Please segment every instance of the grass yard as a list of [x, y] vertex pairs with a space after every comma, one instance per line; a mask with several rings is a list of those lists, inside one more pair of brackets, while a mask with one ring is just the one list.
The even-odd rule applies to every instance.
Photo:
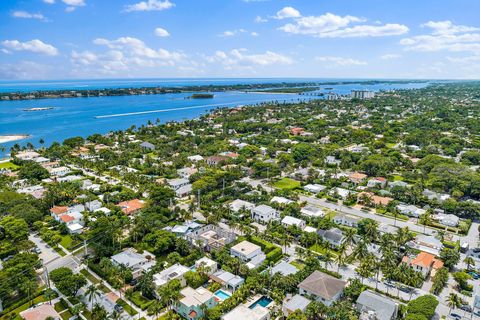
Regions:
[[[311, 250], [322, 255], [325, 255], [327, 251], [328, 250], [324, 248], [318, 244], [314, 244], [314, 245], [310, 247], [310, 251]], [[329, 250], [333, 259], [334, 258], [337, 256], [336, 252], [331, 249]]]
[[94, 284], [97, 284], [101, 282], [99, 279], [94, 276], [86, 269], [83, 269], [79, 272], [83, 275], [91, 282]]
[[386, 143], [386, 145], [385, 143], [386, 147], [391, 149], [391, 148], [395, 147], [396, 143]]
[[394, 181], [403, 181], [404, 179], [402, 176], [398, 175], [394, 175], [393, 177]]
[[2, 169], [6, 169], [15, 170], [19, 168], [20, 167], [16, 165], [9, 161], [7, 162], [1, 162], [0, 165], [0, 170]]
[[[15, 320], [19, 320], [23, 319], [19, 316], [19, 313], [28, 309], [32, 306], [39, 303], [44, 302], [45, 302], [44, 296], [42, 294], [31, 301], [30, 301], [24, 304], [13, 310], [7, 314], [1, 317], [0, 316], [0, 320], [9, 320], [13, 319]], [[15, 317], [12, 316], [15, 315]]]
[[284, 178], [274, 183], [273, 186], [276, 188], [284, 190], [292, 190], [300, 187], [301, 183], [298, 181], [288, 178]]
[[138, 314], [138, 312], [130, 306], [127, 302], [122, 299], [118, 299], [117, 302], [118, 305], [121, 305], [128, 314], [133, 317], [134, 316], [137, 314]]
[[293, 261], [289, 263], [294, 266], [300, 270], [301, 270], [306, 266], [303, 263], [297, 260]]
[[81, 241], [74, 239], [69, 235], [68, 234], [62, 236], [62, 241], [61, 239], [60, 245], [64, 247], [65, 249], [70, 250], [81, 244]]
[[61, 300], [54, 304], [54, 309], [58, 312], [60, 313], [61, 312], [68, 309], [68, 306], [66, 302], [62, 299]]
[[73, 314], [68, 310], [67, 310], [62, 313], [60, 313], [61, 318], [64, 320], [69, 320], [72, 316], [73, 318]]
[[135, 291], [132, 296], [130, 300], [138, 307], [143, 310], [146, 310], [150, 305], [153, 301], [148, 299], [144, 297], [143, 296], [140, 291]]

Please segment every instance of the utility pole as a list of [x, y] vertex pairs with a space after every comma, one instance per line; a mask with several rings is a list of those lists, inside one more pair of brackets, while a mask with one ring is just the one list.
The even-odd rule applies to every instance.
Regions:
[[50, 289], [51, 288], [50, 283], [48, 268], [48, 267], [44, 265], [45, 271], [45, 275], [47, 287], [48, 288]]
[[222, 197], [224, 197], [225, 185], [225, 178], [223, 178], [223, 184], [222, 193]]
[[88, 252], [87, 247], [87, 243], [86, 239], [83, 240], [84, 246], [84, 253], [85, 257], [87, 256]]
[[200, 190], [198, 190], [197, 194], [197, 198], [198, 210], [200, 210]]

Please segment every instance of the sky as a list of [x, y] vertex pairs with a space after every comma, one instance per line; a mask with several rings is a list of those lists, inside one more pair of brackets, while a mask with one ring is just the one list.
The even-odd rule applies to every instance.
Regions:
[[370, 78], [407, 79], [478, 79], [480, 75], [480, 0], [210, 0], [2, 0], [0, 4], [0, 80], [21, 80], [113, 78], [229, 77]]

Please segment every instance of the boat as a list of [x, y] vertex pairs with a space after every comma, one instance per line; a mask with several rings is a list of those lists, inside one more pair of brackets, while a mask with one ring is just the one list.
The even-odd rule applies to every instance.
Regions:
[[44, 111], [53, 109], [53, 107], [32, 107], [34, 108], [23, 109], [23, 111], [29, 112]]

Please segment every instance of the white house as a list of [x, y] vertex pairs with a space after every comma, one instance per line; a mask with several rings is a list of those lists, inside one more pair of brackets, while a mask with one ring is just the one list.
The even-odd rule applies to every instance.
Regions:
[[318, 184], [308, 184], [303, 187], [305, 191], [311, 192], [312, 193], [317, 194], [321, 192], [325, 189], [326, 189], [326, 186]]
[[308, 299], [301, 295], [297, 294], [290, 298], [288, 298], [288, 297], [284, 299], [282, 306], [282, 311], [285, 317], [287, 317], [292, 313], [298, 310], [302, 312], [306, 311], [307, 307], [311, 302], [312, 301]]
[[452, 214], [437, 214], [435, 217], [439, 223], [445, 226], [455, 227], [458, 226], [460, 219], [459, 221], [459, 217]]
[[269, 221], [273, 220], [277, 220], [280, 218], [280, 214], [273, 208], [269, 206], [265, 205], [260, 205], [252, 209], [251, 216], [253, 220], [265, 223], [271, 222]]
[[[356, 302], [356, 307], [357, 311], [361, 314], [360, 319], [372, 319], [373, 315], [375, 317], [373, 319], [382, 320], [393, 320], [397, 318], [398, 308], [398, 303], [391, 299], [387, 297], [370, 290], [364, 290], [359, 296]], [[363, 314], [366, 317], [362, 317]]]
[[333, 219], [333, 221], [337, 224], [350, 227], [357, 227], [358, 225], [358, 223], [361, 219], [355, 216], [342, 213], [338, 213]]
[[426, 213], [426, 210], [425, 210], [414, 205], [410, 205], [402, 203], [400, 204], [398, 204], [396, 208], [398, 209], [401, 214], [417, 218]]
[[189, 269], [189, 268], [179, 264], [175, 264], [164, 270], [159, 273], [153, 275], [153, 280], [156, 287], [157, 288], [158, 288], [166, 284], [170, 281], [177, 279], [179, 280], [182, 286], [186, 286], [186, 282], [184, 278], [184, 274], [192, 270]]
[[291, 226], [295, 226], [303, 230], [306, 226], [306, 222], [303, 220], [290, 216], [285, 216], [282, 220], [281, 222], [284, 227], [287, 228]]
[[198, 260], [195, 263], [195, 267], [197, 271], [201, 266], [204, 269], [208, 275], [210, 275], [218, 271], [218, 266], [216, 262], [211, 259], [210, 259], [207, 257], [202, 257], [202, 258]]
[[274, 196], [270, 201], [270, 203], [276, 203], [282, 205], [287, 205], [292, 203], [295, 202], [291, 200], [284, 197]]
[[133, 278], [136, 278], [142, 275], [143, 272], [148, 272], [156, 264], [155, 256], [147, 251], [142, 252], [144, 253], [138, 253], [134, 248], [129, 248], [117, 254], [112, 256], [110, 259], [114, 265], [120, 266], [122, 265], [126, 267], [132, 271]]
[[233, 201], [229, 204], [230, 211], [231, 210], [236, 213], [243, 209], [244, 210], [251, 211], [254, 207], [255, 209], [255, 204], [254, 204], [250, 202], [239, 199], [237, 199]]
[[235, 257], [239, 258], [242, 262], [247, 263], [247, 268], [254, 269], [262, 264], [266, 257], [264, 253], [262, 252], [261, 247], [248, 241], [244, 240], [231, 248], [230, 250], [230, 254]]
[[327, 230], [321, 229], [317, 231], [317, 233], [322, 239], [326, 241], [333, 247], [337, 247], [341, 245], [344, 238], [343, 232], [339, 229], [337, 228], [333, 228], [329, 230]]

